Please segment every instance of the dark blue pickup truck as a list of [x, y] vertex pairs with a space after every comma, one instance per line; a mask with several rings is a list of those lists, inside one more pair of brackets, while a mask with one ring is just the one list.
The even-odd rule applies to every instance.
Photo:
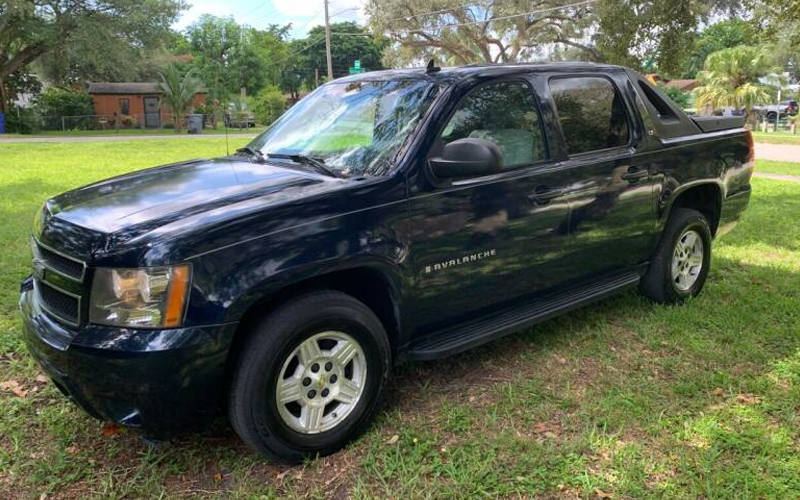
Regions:
[[64, 394], [94, 417], [141, 429], [149, 436], [165, 436], [225, 411], [242, 440], [256, 450], [287, 461], [333, 452], [362, 430], [377, 410], [394, 365], [405, 360], [431, 360], [454, 354], [633, 286], [657, 302], [676, 303], [699, 293], [709, 272], [712, 240], [733, 227], [747, 206], [754, 162], [752, 138], [739, 117], [691, 118], [637, 73], [615, 66], [571, 63], [480, 66], [375, 72], [338, 79], [318, 88], [232, 157], [189, 161], [131, 173], [70, 191], [44, 202], [32, 229], [33, 275], [23, 282], [20, 304], [29, 351]]

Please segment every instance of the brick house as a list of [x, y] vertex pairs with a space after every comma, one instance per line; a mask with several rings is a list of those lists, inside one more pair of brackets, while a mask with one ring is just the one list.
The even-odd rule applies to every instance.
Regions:
[[[163, 92], [159, 83], [142, 82], [144, 83], [88, 83], [88, 92], [93, 100], [95, 114], [106, 116], [132, 116], [140, 126], [148, 128], [160, 128], [162, 121], [172, 121], [171, 111], [166, 105], [161, 103], [161, 96]], [[192, 107], [205, 103], [208, 92], [206, 89], [200, 89], [193, 98]]]

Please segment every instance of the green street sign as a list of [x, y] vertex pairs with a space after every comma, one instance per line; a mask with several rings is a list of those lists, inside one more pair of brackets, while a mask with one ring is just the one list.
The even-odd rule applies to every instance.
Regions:
[[353, 67], [349, 67], [349, 74], [356, 74], [364, 72], [364, 70], [361, 66], [361, 64], [360, 60], [355, 60], [354, 63]]

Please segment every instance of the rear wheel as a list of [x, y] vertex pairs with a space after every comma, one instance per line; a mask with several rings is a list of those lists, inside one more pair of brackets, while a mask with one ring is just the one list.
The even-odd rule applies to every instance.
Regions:
[[377, 409], [387, 383], [391, 364], [389, 342], [381, 323], [370, 309], [352, 297], [339, 292], [325, 291], [303, 296], [281, 307], [262, 321], [249, 335], [232, 382], [229, 409], [230, 422], [242, 439], [253, 449], [284, 461], [294, 463], [309, 457], [335, 452], [361, 432]]
[[648, 271], [641, 282], [640, 288], [644, 295], [655, 301], [663, 303], [678, 303], [700, 293], [708, 275], [710, 264], [712, 239], [708, 221], [699, 211], [686, 208], [677, 208], [673, 212], [664, 230], [661, 241], [651, 262]]

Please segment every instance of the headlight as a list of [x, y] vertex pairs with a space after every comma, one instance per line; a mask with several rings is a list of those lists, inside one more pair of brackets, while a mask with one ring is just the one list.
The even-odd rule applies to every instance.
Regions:
[[182, 322], [190, 286], [191, 270], [188, 265], [133, 269], [96, 268], [93, 281], [89, 317], [91, 323], [119, 326], [154, 328], [159, 327], [178, 327]]

